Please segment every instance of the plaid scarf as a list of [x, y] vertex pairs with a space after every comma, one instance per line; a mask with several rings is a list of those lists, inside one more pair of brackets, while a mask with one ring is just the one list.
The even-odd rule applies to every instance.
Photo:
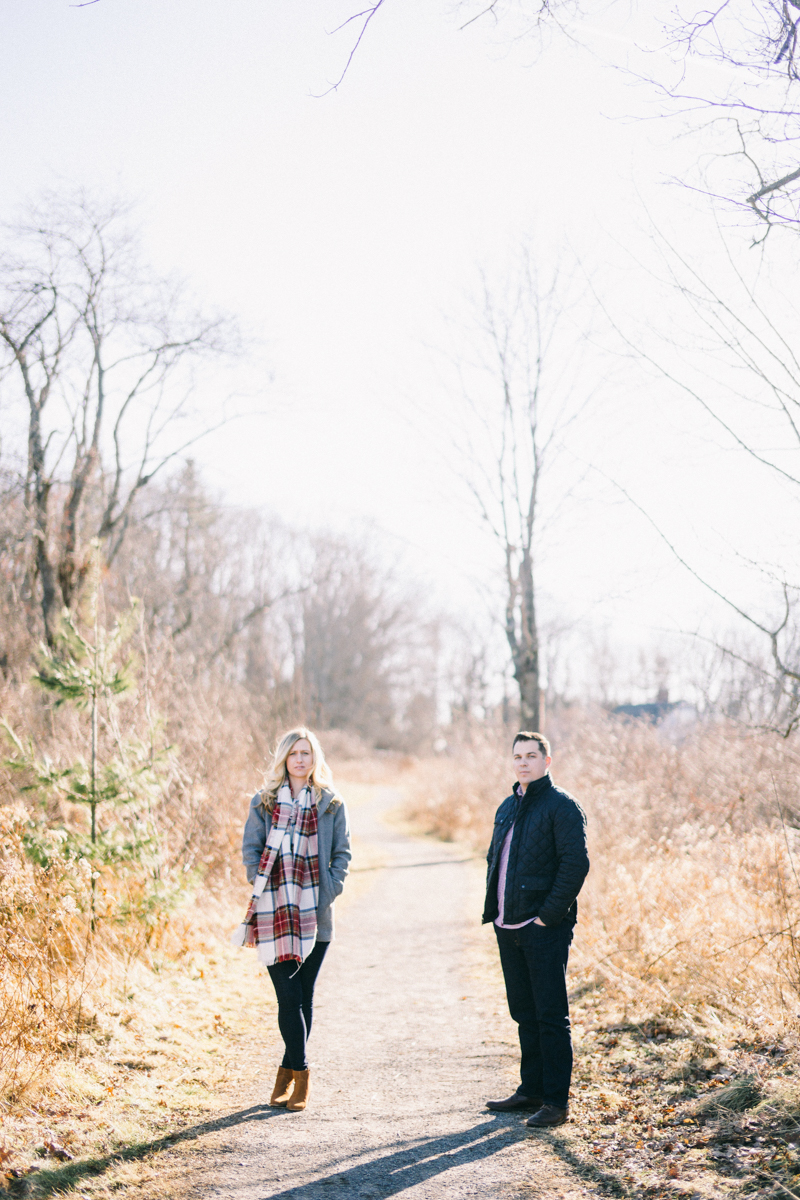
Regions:
[[259, 960], [266, 965], [295, 960], [300, 965], [308, 955], [316, 942], [319, 871], [317, 827], [318, 817], [312, 788], [304, 787], [295, 800], [287, 783], [279, 789], [272, 815], [270, 828], [253, 887], [253, 894], [245, 918], [244, 945], [257, 947]]

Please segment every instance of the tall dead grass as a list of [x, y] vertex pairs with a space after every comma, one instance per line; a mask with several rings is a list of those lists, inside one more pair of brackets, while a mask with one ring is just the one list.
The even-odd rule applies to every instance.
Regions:
[[[247, 903], [243, 878], [237, 870], [242, 825], [249, 797], [260, 782], [270, 730], [260, 730], [244, 699], [221, 685], [199, 688], [169, 672], [168, 663], [151, 663], [125, 716], [131, 728], [146, 740], [153, 712], [165, 714], [159, 737], [174, 747], [174, 768], [146, 819], [157, 835], [157, 845], [142, 858], [93, 863], [77, 852], [73, 833], [88, 835], [88, 808], [51, 799], [45, 802], [20, 793], [18, 777], [4, 765], [12, 746], [0, 744], [0, 1109], [34, 1093], [44, 1082], [51, 1063], [94, 1053], [94, 1036], [107, 1011], [119, 1009], [132, 976], [157, 969], [164, 958], [181, 959], [216, 922], [233, 922], [229, 912]], [[81, 750], [80, 714], [54, 709], [30, 684], [6, 687], [0, 696], [0, 712], [24, 738], [31, 738], [57, 770], [72, 761]], [[137, 832], [124, 813], [106, 814], [101, 807], [98, 821], [119, 820], [121, 843]]]
[[[55, 865], [47, 873], [40, 870], [27, 857], [23, 838], [29, 816], [20, 806], [0, 808], [0, 995], [0, 1087], [4, 1096], [12, 1099], [24, 1090], [66, 1044], [70, 1025], [76, 1037], [81, 996], [81, 966], [87, 931], [78, 917], [79, 909], [87, 907], [91, 884], [86, 862]], [[58, 858], [57, 835], [53, 835], [54, 860]]]
[[[94, 1054], [97, 1030], [105, 1026], [107, 1014], [123, 1007], [131, 979], [159, 971], [164, 960], [187, 961], [206, 935], [227, 931], [241, 915], [248, 897], [240, 856], [241, 836], [250, 796], [260, 784], [277, 725], [265, 723], [262, 709], [244, 691], [210, 675], [201, 684], [176, 670], [168, 655], [151, 654], [142, 666], [137, 690], [124, 710], [126, 726], [145, 742], [156, 719], [159, 740], [173, 747], [172, 769], [148, 818], [158, 844], [142, 861], [92, 862], [76, 854], [75, 833], [88, 835], [88, 808], [20, 792], [20, 777], [8, 768], [9, 743], [0, 743], [0, 1110], [30, 1099], [44, 1084], [51, 1064]], [[54, 707], [31, 683], [0, 685], [0, 714], [60, 770], [83, 751], [85, 714]], [[394, 780], [406, 761], [395, 752], [374, 756], [358, 737], [337, 731], [322, 736], [328, 754], [348, 765], [348, 778]], [[120, 841], [126, 840], [125, 814], [107, 812], [100, 806], [97, 824], [120, 819]]]
[[[585, 976], [605, 979], [633, 1007], [682, 1013], [687, 1020], [706, 1025], [731, 1017], [756, 1023], [769, 1018], [792, 1022], [800, 1013], [800, 761], [794, 742], [720, 723], [696, 725], [677, 742], [657, 727], [609, 718], [603, 713], [572, 710], [552, 722], [554, 779], [578, 798], [588, 815], [592, 870], [580, 898], [576, 966]], [[483, 729], [459, 741], [445, 756], [417, 765], [406, 781], [410, 816], [437, 836], [468, 840], [482, 849], [488, 846], [495, 808], [512, 787], [508, 747], [502, 732]]]

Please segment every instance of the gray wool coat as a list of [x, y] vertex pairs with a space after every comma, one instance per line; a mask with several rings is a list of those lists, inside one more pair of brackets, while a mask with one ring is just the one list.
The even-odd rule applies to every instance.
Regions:
[[[348, 873], [351, 856], [349, 821], [345, 803], [329, 789], [324, 787], [317, 805], [318, 823], [319, 885], [317, 917], [317, 941], [333, 941], [334, 933], [334, 902], [343, 890], [344, 880]], [[263, 811], [260, 805], [261, 793], [257, 792], [252, 798], [243, 836], [242, 855], [248, 881], [252, 883], [256, 875], [271, 824], [271, 816]]]

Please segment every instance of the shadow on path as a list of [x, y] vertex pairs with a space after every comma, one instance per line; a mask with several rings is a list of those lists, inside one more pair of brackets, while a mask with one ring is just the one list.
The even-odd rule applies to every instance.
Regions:
[[194, 1140], [207, 1134], [235, 1127], [253, 1120], [263, 1120], [287, 1115], [285, 1110], [260, 1104], [233, 1114], [174, 1131], [160, 1138], [123, 1147], [103, 1157], [75, 1161], [58, 1168], [44, 1169], [13, 1182], [10, 1189], [11, 1194], [24, 1194], [30, 1181], [35, 1180], [37, 1195], [43, 1197], [49, 1196], [68, 1186], [73, 1186], [84, 1178], [100, 1175], [113, 1166], [123, 1162], [135, 1161], [172, 1148], [181, 1142]]
[[271, 1200], [297, 1200], [319, 1196], [317, 1188], [323, 1185], [343, 1185], [355, 1191], [367, 1187], [379, 1190], [382, 1196], [393, 1196], [454, 1168], [481, 1161], [504, 1149], [518, 1139], [518, 1126], [499, 1114], [487, 1119], [467, 1130], [430, 1139], [418, 1138], [396, 1141], [392, 1150], [350, 1167], [342, 1164], [334, 1171], [310, 1181], [282, 1187], [278, 1190], [264, 1193]]
[[630, 1196], [630, 1190], [615, 1172], [600, 1167], [596, 1160], [576, 1150], [557, 1134], [539, 1130], [539, 1137], [548, 1144], [555, 1154], [571, 1167], [581, 1178], [593, 1180], [601, 1184], [610, 1193], [619, 1196]]
[[[350, 1167], [341, 1165], [326, 1176], [270, 1193], [270, 1200], [307, 1196], [319, 1186], [341, 1184], [358, 1189], [367, 1185], [379, 1188], [383, 1196], [392, 1196], [453, 1168], [483, 1160], [500, 1151], [519, 1138], [519, 1126], [500, 1113], [466, 1130], [431, 1139], [418, 1138], [396, 1141], [391, 1152]], [[85, 1178], [101, 1175], [110, 1168], [121, 1163], [139, 1160], [211, 1133], [223, 1131], [254, 1122], [296, 1116], [283, 1110], [263, 1105], [257, 1105], [221, 1118], [204, 1122], [147, 1142], [136, 1143], [103, 1157], [74, 1162], [58, 1168], [42, 1170], [12, 1184], [10, 1194], [24, 1194], [33, 1177], [38, 1197], [53, 1195]]]

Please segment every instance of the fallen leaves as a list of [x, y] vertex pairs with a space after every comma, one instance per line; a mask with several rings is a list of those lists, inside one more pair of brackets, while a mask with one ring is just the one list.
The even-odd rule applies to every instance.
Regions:
[[52, 1138], [48, 1138], [43, 1143], [46, 1153], [62, 1162], [72, 1161], [74, 1157], [61, 1143]]

